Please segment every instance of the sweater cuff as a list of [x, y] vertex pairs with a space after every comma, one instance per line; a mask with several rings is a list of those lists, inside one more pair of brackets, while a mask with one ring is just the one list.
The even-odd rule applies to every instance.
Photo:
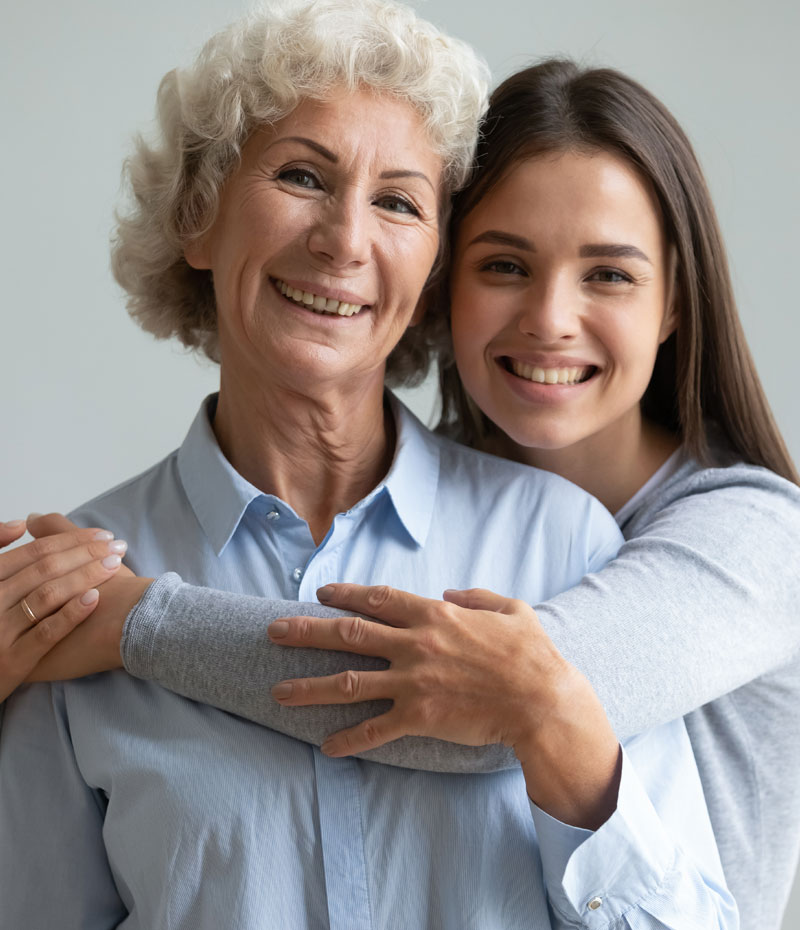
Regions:
[[125, 668], [131, 675], [144, 679], [151, 679], [155, 677], [154, 669], [155, 643], [160, 623], [170, 601], [182, 584], [182, 578], [174, 573], [167, 573], [157, 578], [147, 589], [142, 597], [129, 614], [123, 627], [120, 649], [122, 660]]

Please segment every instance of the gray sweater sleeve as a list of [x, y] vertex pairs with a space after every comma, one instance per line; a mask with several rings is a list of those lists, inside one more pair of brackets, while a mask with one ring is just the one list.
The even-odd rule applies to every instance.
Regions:
[[592, 682], [620, 739], [686, 714], [797, 658], [800, 646], [800, 488], [761, 468], [746, 465], [701, 469], [689, 462], [645, 500], [623, 529], [626, 541], [615, 560], [574, 588], [537, 607], [543, 625], [565, 657], [583, 671]]
[[[276, 618], [303, 615], [328, 618], [353, 615], [315, 603], [263, 599], [183, 584], [178, 575], [170, 573], [157, 578], [127, 618], [120, 647], [127, 671], [138, 677], [154, 680], [182, 695], [240, 715], [298, 739], [319, 745], [332, 733], [390, 709], [391, 701], [370, 701], [352, 705], [328, 705], [294, 708], [281, 706], [269, 695], [272, 684], [287, 678], [328, 675], [349, 669], [372, 670], [388, 668], [386, 660], [332, 651], [280, 647], [271, 642], [266, 633], [267, 625]], [[448, 772], [489, 772], [516, 766], [514, 752], [501, 745], [470, 747], [422, 737], [406, 737], [360, 755], [365, 759], [409, 768]]]
[[[623, 529], [628, 540], [615, 560], [568, 591], [536, 607], [543, 625], [565, 657], [589, 677], [621, 739], [682, 715], [789, 661], [800, 649], [800, 571], [800, 489], [765, 470], [743, 465], [704, 470], [689, 462], [645, 501]], [[266, 635], [266, 625], [276, 617], [302, 614], [331, 616], [337, 613], [317, 604], [277, 602], [186, 586], [175, 575], [159, 578], [127, 620], [122, 647], [123, 661], [131, 674], [155, 680], [177, 692], [236, 713], [317, 746], [333, 731], [352, 725], [385, 709], [379, 703], [284, 709], [271, 699], [269, 688], [280, 679], [331, 674], [348, 668], [385, 668], [380, 660], [339, 653], [274, 647]], [[515, 764], [512, 753], [499, 746], [474, 748], [420, 738], [406, 738], [371, 752], [365, 757], [385, 763], [437, 771], [492, 771]]]

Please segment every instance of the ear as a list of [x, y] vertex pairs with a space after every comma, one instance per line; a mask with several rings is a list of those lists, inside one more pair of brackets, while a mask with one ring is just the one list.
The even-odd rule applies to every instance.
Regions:
[[679, 318], [679, 313], [676, 305], [676, 301], [672, 299], [666, 308], [664, 318], [662, 322], [659, 334], [659, 344], [662, 344], [677, 329]]
[[408, 325], [411, 326], [415, 326], [419, 325], [427, 312], [430, 301], [430, 296], [429, 291], [425, 288], [419, 299], [411, 319]]
[[677, 293], [677, 249], [671, 245], [667, 262], [667, 283], [665, 297], [665, 310], [659, 334], [659, 344], [663, 343], [677, 328], [679, 320], [679, 315]]
[[211, 261], [210, 236], [208, 231], [202, 235], [191, 239], [185, 243], [183, 250], [184, 257], [187, 263], [193, 268], [197, 270], [209, 270], [211, 267]]

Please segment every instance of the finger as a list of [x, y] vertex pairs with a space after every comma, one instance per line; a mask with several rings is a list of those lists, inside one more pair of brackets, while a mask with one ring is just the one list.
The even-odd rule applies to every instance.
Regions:
[[101, 551], [106, 555], [109, 551], [102, 548], [115, 541], [113, 535], [108, 531], [91, 528], [89, 529], [73, 530], [55, 535], [43, 537], [4, 553], [0, 554], [0, 581], [4, 581], [32, 566], [60, 553], [93, 544], [100, 544], [96, 550], [97, 558]]
[[41, 659], [58, 643], [68, 635], [94, 611], [99, 601], [99, 592], [95, 589], [91, 589], [71, 599], [59, 610], [29, 629], [16, 642], [13, 649], [14, 658], [20, 672], [20, 680], [27, 678]]
[[365, 752], [408, 734], [401, 722], [399, 713], [392, 709], [386, 713], [370, 719], [352, 728], [340, 731], [329, 737], [321, 746], [322, 752], [331, 757], [340, 757]]
[[[18, 601], [24, 596], [28, 606], [39, 622], [62, 608], [68, 601], [84, 592], [105, 582], [120, 568], [121, 560], [120, 555], [112, 554], [83, 565], [73, 571], [47, 581], [20, 595]], [[10, 629], [20, 633], [30, 628], [31, 622], [17, 601], [15, 611], [17, 621]]]
[[331, 583], [317, 590], [317, 598], [324, 604], [376, 617], [394, 626], [409, 627], [423, 617], [439, 602], [387, 586], [368, 586], [346, 583]]
[[383, 657], [390, 660], [399, 643], [397, 630], [357, 617], [327, 619], [311, 617], [291, 617], [272, 622], [267, 629], [270, 639], [281, 645], [315, 648], [352, 652], [363, 655]]
[[40, 514], [30, 514], [27, 520], [28, 530], [33, 537], [38, 538], [44, 536], [54, 535], [65, 532], [78, 529], [78, 527], [66, 517], [62, 514], [54, 512], [46, 515]]
[[23, 520], [12, 520], [0, 524], [0, 548], [5, 547], [23, 535], [26, 528], [26, 522]]
[[366, 671], [349, 670], [334, 675], [312, 678], [289, 680], [276, 684], [271, 691], [273, 697], [283, 706], [305, 706], [317, 704], [346, 704], [390, 698], [394, 681], [391, 671]]
[[474, 588], [475, 589], [458, 590], [448, 589], [443, 592], [443, 599], [460, 607], [477, 610], [488, 610], [498, 612], [507, 612], [515, 602], [512, 598], [505, 597], [486, 589]]

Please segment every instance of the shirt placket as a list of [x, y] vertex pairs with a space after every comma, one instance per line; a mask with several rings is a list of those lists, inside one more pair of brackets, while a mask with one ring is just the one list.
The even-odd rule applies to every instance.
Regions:
[[359, 762], [353, 759], [330, 759], [315, 748], [314, 757], [321, 838], [330, 930], [373, 930], [369, 898], [364, 841]]
[[[358, 759], [329, 759], [315, 747], [314, 760], [320, 829], [330, 928], [334, 930], [372, 930], [373, 924], [370, 905], [363, 828], [361, 771]], [[338, 542], [351, 531], [356, 515], [338, 515], [331, 533], [320, 550], [315, 552], [304, 567], [298, 579], [298, 600], [316, 601], [316, 588], [339, 577]]]

